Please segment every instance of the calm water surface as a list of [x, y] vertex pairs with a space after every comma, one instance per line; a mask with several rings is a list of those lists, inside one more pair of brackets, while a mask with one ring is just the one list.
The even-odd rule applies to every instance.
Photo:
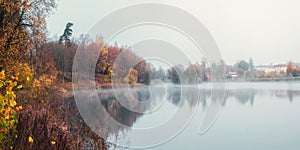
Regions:
[[[212, 95], [212, 83], [204, 83], [197, 86], [189, 86], [159, 85], [141, 88], [132, 88], [129, 92], [126, 90], [117, 90], [117, 94], [110, 90], [100, 90], [99, 95], [102, 104], [115, 120], [129, 127], [125, 129], [114, 129], [117, 130], [108, 134], [108, 141], [121, 141], [129, 147], [132, 145], [147, 144], [151, 140], [155, 141], [154, 136], [149, 136], [145, 135], [136, 137], [135, 130], [144, 129], [155, 128], [169, 121], [178, 110], [189, 115], [195, 111], [194, 115], [190, 122], [186, 115], [176, 115], [176, 121], [189, 123], [179, 134], [174, 133], [174, 137], [167, 141], [156, 146], [148, 148], [157, 150], [173, 149], [177, 150], [186, 149], [221, 150], [254, 150], [252, 149], [261, 150], [300, 150], [300, 82], [276, 82], [252, 83], [238, 82], [236, 83], [226, 83], [226, 91], [217, 92]], [[210, 102], [221, 103], [222, 109], [216, 121], [210, 129], [204, 134], [199, 134], [198, 129], [205, 112]], [[139, 105], [130, 100], [131, 97], [145, 103], [142, 108], [136, 109]], [[122, 106], [139, 111], [143, 111], [143, 113], [135, 112], [130, 111]], [[169, 134], [166, 129], [156, 134]], [[125, 148], [115, 148], [119, 150]], [[125, 95], [129, 93], [130, 96]], [[124, 101], [119, 103], [118, 101]]]

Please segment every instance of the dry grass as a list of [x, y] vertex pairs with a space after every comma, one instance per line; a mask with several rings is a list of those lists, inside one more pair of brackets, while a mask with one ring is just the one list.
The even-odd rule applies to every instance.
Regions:
[[[59, 150], [63, 149], [65, 150], [69, 150], [83, 149], [84, 142], [84, 138], [92, 139], [94, 144], [89, 146], [95, 149], [107, 149], [104, 140], [93, 133], [85, 124], [78, 111], [73, 97], [63, 98], [58, 96], [53, 96], [53, 100], [43, 103], [32, 103], [24, 107], [24, 109], [18, 113], [18, 118], [19, 122], [17, 126], [18, 136], [14, 141], [14, 149], [19, 150], [27, 150], [31, 149], [35, 150], [45, 150], [49, 149], [54, 150]], [[29, 136], [33, 138], [33, 142], [29, 142], [28, 140]]]

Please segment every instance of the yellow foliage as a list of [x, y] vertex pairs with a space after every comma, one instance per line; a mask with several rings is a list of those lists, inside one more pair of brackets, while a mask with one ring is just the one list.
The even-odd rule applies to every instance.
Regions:
[[[8, 79], [5, 78], [5, 74], [3, 70], [0, 73], [0, 148], [4, 148], [5, 146], [10, 144], [11, 146], [12, 141], [12, 137], [15, 137], [12, 134], [15, 129], [17, 122], [16, 113], [17, 107], [16, 96], [14, 92], [14, 89], [18, 89], [15, 87], [20, 86], [16, 80]], [[18, 106], [19, 109], [23, 107], [19, 106]]]
[[130, 68], [128, 75], [124, 78], [124, 82], [127, 82], [131, 84], [135, 84], [137, 82], [138, 78], [138, 74], [137, 70], [136, 70], [132, 68]]
[[16, 64], [10, 68], [8, 72], [7, 73], [11, 75], [15, 75], [11, 77], [12, 79], [17, 80], [15, 81], [22, 85], [21, 89], [22, 88], [29, 88], [33, 85], [32, 84], [30, 80], [33, 76], [33, 73], [29, 65], [25, 63], [18, 63]]
[[46, 33], [46, 23], [45, 17], [48, 16], [52, 9], [56, 6], [54, 0], [35, 0], [34, 5], [27, 1], [22, 1], [0, 0], [0, 10], [1, 14], [0, 25], [1, 25], [0, 30], [0, 60], [7, 63], [0, 65], [6, 65], [4, 66], [7, 71], [17, 61], [21, 62], [27, 61], [23, 58], [27, 58], [30, 53], [33, 53], [33, 50], [36, 45], [41, 43], [45, 39]]
[[22, 102], [24, 105], [24, 103], [29, 104], [39, 102], [45, 102], [45, 100], [51, 100], [51, 96], [53, 96], [53, 91], [55, 87], [56, 76], [55, 76], [44, 74], [38, 78], [32, 79], [34, 80], [30, 82], [31, 86], [29, 89], [23, 90], [18, 93], [22, 96], [18, 97], [18, 101]]
[[22, 106], [18, 106], [17, 108], [16, 106], [16, 111], [20, 111], [24, 108]]
[[28, 142], [31, 143], [35, 142], [34, 141], [32, 137], [30, 135], [28, 138]]

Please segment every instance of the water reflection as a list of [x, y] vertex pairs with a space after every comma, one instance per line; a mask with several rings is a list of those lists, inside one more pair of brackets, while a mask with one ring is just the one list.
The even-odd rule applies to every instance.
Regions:
[[282, 90], [276, 90], [274, 89], [262, 91], [259, 89], [241, 89], [239, 90], [226, 90], [226, 95], [225, 100], [229, 99], [229, 98], [233, 97], [241, 104], [245, 104], [250, 103], [248, 104], [253, 105], [255, 100], [260, 100], [259, 98], [255, 98], [255, 96], [269, 96], [277, 99], [288, 100], [292, 103], [295, 98], [300, 96], [300, 90], [288, 90], [290, 89]]
[[[142, 106], [136, 104], [136, 99], [139, 101], [153, 101], [142, 108], [146, 112], [154, 105], [160, 104], [164, 99], [170, 102], [177, 107], [183, 107], [187, 103], [190, 108], [195, 107], [200, 104], [204, 110], [206, 108], [209, 101], [216, 102], [221, 102], [225, 99], [223, 106], [224, 108], [228, 100], [234, 99], [242, 105], [250, 104], [252, 107], [255, 101], [256, 100], [261, 100], [258, 98], [256, 99], [256, 96], [266, 95], [280, 99], [287, 100], [291, 102], [296, 98], [300, 96], [300, 90], [295, 90], [285, 89], [287, 90], [265, 89], [265, 90], [249, 88], [243, 89], [226, 89], [225, 96], [223, 92], [216, 92], [212, 96], [212, 89], [202, 89], [198, 87], [190, 87], [168, 86], [166, 92], [162, 89], [158, 88], [150, 89], [146, 87], [142, 88], [134, 88], [129, 94], [124, 91], [120, 90], [117, 98], [114, 91], [110, 90], [99, 91], [99, 98], [101, 99], [101, 103], [106, 112], [111, 116], [117, 121], [129, 127], [132, 127], [134, 123], [144, 113], [133, 112], [126, 108], [121, 104], [125, 103], [131, 107], [129, 108], [140, 107]], [[127, 99], [133, 96], [134, 100]]]
[[[205, 110], [209, 102], [218, 103], [222, 102], [222, 106], [226, 108], [226, 104], [233, 100], [237, 101], [241, 105], [248, 105], [253, 106], [256, 101], [260, 101], [262, 96], [272, 97], [274, 99], [286, 100], [292, 102], [298, 97], [300, 96], [300, 89], [294, 88], [279, 89], [273, 88], [268, 88], [246, 87], [242, 88], [238, 87], [232, 88], [227, 88], [224, 96], [224, 92], [217, 90], [212, 96], [212, 89], [208, 88], [203, 88], [199, 86], [189, 86], [185, 87], [172, 85], [164, 86], [159, 85], [155, 87], [148, 87], [130, 88], [130, 90], [104, 90], [98, 91], [98, 95], [88, 96], [88, 100], [84, 102], [86, 106], [86, 110], [90, 116], [84, 116], [90, 127], [94, 129], [96, 133], [100, 133], [106, 136], [102, 138], [115, 137], [120, 134], [121, 131], [128, 132], [132, 126], [133, 127], [136, 121], [148, 112], [154, 111], [157, 107], [165, 102], [169, 103], [176, 107], [182, 107], [187, 106], [191, 109], [193, 109], [197, 106], [201, 106], [201, 109]], [[142, 110], [142, 112], [131, 111], [131, 109]], [[114, 121], [118, 122], [123, 125], [116, 125]], [[143, 102], [143, 105], [139, 105], [139, 102]], [[109, 119], [113, 117], [113, 120]], [[79, 102], [79, 104], [83, 102]]]
[[[194, 107], [199, 103], [205, 108], [207, 104], [208, 100], [212, 100], [212, 102], [221, 101], [225, 99], [223, 106], [225, 106], [228, 99], [234, 98], [236, 100], [241, 104], [243, 105], [248, 104], [253, 105], [255, 101], [255, 96], [259, 95], [260, 96], [266, 95], [274, 97], [279, 99], [288, 100], [292, 102], [295, 98], [300, 96], [300, 90], [268, 90], [262, 91], [259, 89], [228, 89], [225, 91], [225, 95], [221, 92], [215, 92], [218, 94], [212, 95], [211, 94], [211, 90], [205, 89], [200, 89], [200, 90], [188, 88], [182, 90], [186, 90], [185, 95], [182, 95], [181, 92], [182, 89], [175, 87], [177, 88], [169, 88], [168, 91], [168, 100], [172, 102], [174, 105], [179, 106], [183, 106], [184, 101], [188, 102], [190, 107]], [[198, 100], [197, 96], [196, 92], [200, 92], [199, 93], [200, 98]], [[182, 102], [180, 104], [180, 98], [182, 97], [184, 98]]]

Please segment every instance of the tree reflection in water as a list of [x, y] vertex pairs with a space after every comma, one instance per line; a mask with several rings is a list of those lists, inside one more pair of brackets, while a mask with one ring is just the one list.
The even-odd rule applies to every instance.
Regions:
[[[211, 90], [207, 89], [200, 89], [197, 87], [188, 87], [172, 86], [167, 88], [167, 96], [165, 97], [166, 93], [159, 89], [160, 90], [151, 91], [151, 95], [149, 90], [145, 90], [145, 88], [136, 89], [133, 93], [140, 101], [154, 100], [157, 102], [161, 101], [165, 98], [173, 104], [178, 107], [182, 107], [187, 102], [189, 107], [194, 107], [200, 104], [204, 110], [205, 109], [209, 100], [213, 102], [220, 102], [225, 99], [223, 106], [225, 106], [228, 99], [233, 98], [237, 100], [240, 104], [244, 105], [248, 103], [251, 105], [254, 105], [255, 95], [268, 94], [274, 95], [278, 98], [288, 98], [291, 102], [295, 96], [300, 96], [300, 91], [286, 90], [269, 90], [269, 92], [261, 92], [260, 90], [252, 89], [238, 89], [240, 90], [232, 89], [227, 89], [224, 95], [221, 91], [216, 93], [218, 94], [211, 95]], [[129, 127], [131, 127], [133, 124], [143, 113], [133, 112], [122, 106], [118, 101], [127, 101], [128, 105], [132, 105], [132, 107], [140, 107], [133, 103], [129, 103], [133, 101], [126, 99], [129, 93], [122, 93], [124, 97], [118, 97], [118, 100], [113, 92], [108, 90], [108, 91], [99, 93], [99, 98], [101, 98], [101, 103], [104, 107], [107, 112], [116, 120], [121, 123]], [[150, 105], [144, 109], [145, 111], [150, 108], [153, 103], [149, 103]]]
[[[165, 100], [177, 107], [182, 107], [186, 105], [192, 109], [198, 105], [203, 107], [201, 108], [205, 110], [209, 101], [216, 103], [223, 102], [224, 99], [223, 107], [225, 107], [228, 100], [236, 99], [241, 105], [249, 104], [253, 106], [255, 100], [259, 100], [259, 96], [266, 94], [279, 99], [285, 99], [291, 102], [295, 99], [296, 96], [300, 96], [300, 90], [278, 90], [266, 89], [266, 91], [262, 91], [261, 89], [250, 88], [234, 89], [226, 89], [225, 96], [222, 91], [216, 93], [212, 95], [211, 89], [205, 89], [194, 86], [159, 86], [155, 87], [144, 87], [132, 88], [129, 92], [125, 90], [117, 90], [118, 94], [112, 90], [109, 89], [105, 90], [101, 90], [98, 94], [99, 99], [95, 96], [89, 96], [88, 100], [83, 103], [88, 103], [86, 110], [90, 116], [84, 116], [89, 124], [91, 128], [98, 130], [102, 133], [106, 133], [104, 138], [111, 136], [117, 138], [122, 131], [125, 135], [138, 119], [143, 116], [146, 111], [154, 109], [153, 105], [157, 106]], [[140, 107], [139, 110], [143, 110], [143, 112], [135, 112], [130, 110]], [[136, 100], [140, 102], [145, 102], [146, 105], [139, 105]], [[124, 126], [117, 125], [111, 121], [115, 121], [120, 123]], [[98, 106], [100, 98], [100, 106]], [[114, 118], [112, 120], [108, 118]]]

